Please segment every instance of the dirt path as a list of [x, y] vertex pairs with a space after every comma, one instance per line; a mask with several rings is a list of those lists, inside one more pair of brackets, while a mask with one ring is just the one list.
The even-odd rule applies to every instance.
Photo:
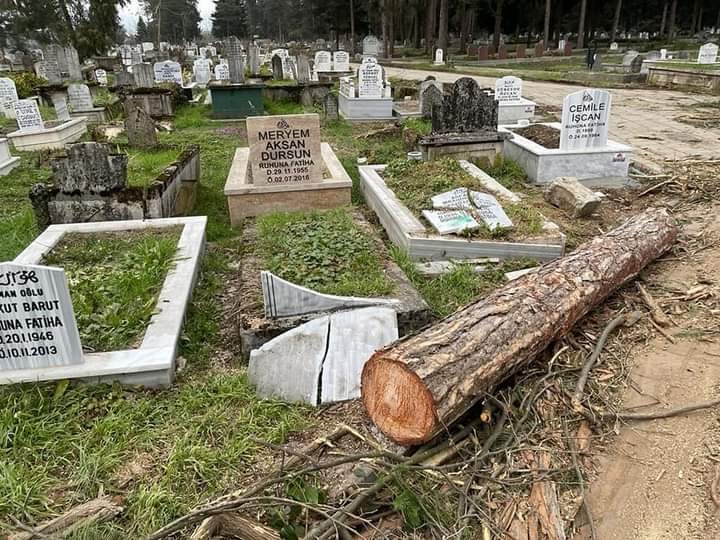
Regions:
[[[713, 157], [718, 155], [720, 143], [720, 128], [709, 129], [699, 128], [677, 120], [682, 117], [692, 117], [698, 105], [720, 101], [717, 96], [684, 93], [675, 91], [635, 89], [612, 89], [613, 105], [610, 134], [612, 139], [631, 145], [635, 148], [635, 157], [640, 163], [658, 166], [666, 159], [676, 159], [691, 156]], [[523, 81], [523, 95], [539, 104], [561, 110], [564, 96], [579, 89], [578, 85], [570, 85], [547, 82]], [[439, 81], [450, 83], [465, 75], [386, 67], [388, 75], [413, 80], [422, 80], [429, 75], [435, 76]], [[494, 87], [495, 78], [474, 76], [480, 85]]]

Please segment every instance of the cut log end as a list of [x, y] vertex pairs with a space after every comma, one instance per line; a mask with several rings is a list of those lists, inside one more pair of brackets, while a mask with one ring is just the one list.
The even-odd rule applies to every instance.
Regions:
[[432, 395], [418, 375], [411, 370], [403, 363], [384, 356], [382, 351], [377, 353], [365, 364], [361, 377], [363, 403], [370, 417], [381, 432], [398, 444], [409, 446], [426, 442], [436, 433], [438, 425], [436, 409]]

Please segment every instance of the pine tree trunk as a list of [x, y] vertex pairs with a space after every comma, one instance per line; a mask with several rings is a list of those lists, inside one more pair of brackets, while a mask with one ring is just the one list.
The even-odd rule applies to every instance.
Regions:
[[615, 10], [612, 29], [610, 37], [610, 42], [614, 42], [616, 38], [617, 32], [619, 25], [622, 8], [622, 0], [617, 0]]
[[545, 15], [544, 20], [543, 35], [544, 49], [548, 48], [550, 40], [550, 24], [552, 8], [551, 5], [551, 0], [545, 0]]
[[502, 13], [504, 2], [504, 0], [496, 0], [496, 3], [494, 15], [494, 23], [493, 46], [495, 51], [498, 51], [500, 43], [500, 36], [502, 28]]
[[459, 17], [460, 25], [460, 45], [459, 43], [460, 54], [466, 54], [467, 46], [467, 13], [466, 4], [464, 0], [460, 1], [460, 13]]
[[667, 18], [669, 4], [669, 0], [665, 0], [663, 7], [663, 10], [661, 19], [661, 23], [659, 32], [659, 36], [661, 39], [665, 37]]
[[388, 21], [388, 5], [390, 0], [382, 0], [381, 5], [381, 24], [382, 28], [383, 48], [383, 57], [387, 58], [389, 53], [388, 40], [389, 42]]
[[363, 403], [371, 419], [383, 433], [398, 444], [409, 446], [423, 443], [460, 418], [479, 398], [492, 391], [509, 376], [521, 370], [554, 341], [566, 335], [580, 319], [669, 248], [677, 237], [677, 228], [673, 219], [663, 209], [651, 209], [630, 219], [618, 228], [579, 247], [576, 251], [502, 287], [484, 298], [470, 304], [419, 333], [405, 338], [374, 354], [363, 368], [361, 383]]
[[697, 32], [698, 17], [699, 7], [699, 0], [694, 0], [691, 23], [690, 32], [691, 36]]
[[585, 24], [587, 8], [587, 0], [581, 0], [579, 20], [578, 27], [578, 33], [577, 48], [581, 49], [584, 48], [584, 42]]
[[675, 27], [677, 8], [677, 0], [673, 0], [671, 6], [669, 19], [668, 26], [668, 41], [674, 40], [676, 31]]
[[396, 0], [389, 0], [390, 8], [388, 14], [388, 30], [389, 44], [387, 47], [387, 51], [386, 58], [391, 58], [394, 56], [395, 34], [395, 4]]
[[432, 54], [433, 50], [436, 27], [436, 19], [438, 0], [427, 0], [426, 24], [425, 31], [425, 50], [426, 54]]
[[415, 49], [419, 49], [421, 45], [421, 32], [420, 28], [421, 12], [421, 2], [418, 0], [415, 1], [414, 17], [413, 40], [413, 46]]
[[350, 56], [353, 57], [355, 53], [355, 21], [354, 4], [354, 0], [350, 0], [350, 6], [349, 4], [350, 14]]
[[438, 33], [438, 47], [443, 50], [443, 60], [447, 62], [448, 52], [448, 25], [449, 23], [448, 18], [449, 6], [448, 4], [449, 0], [440, 0], [439, 26]]

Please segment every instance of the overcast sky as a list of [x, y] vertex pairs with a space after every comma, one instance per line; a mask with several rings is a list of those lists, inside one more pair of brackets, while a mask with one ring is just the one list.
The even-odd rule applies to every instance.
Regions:
[[[128, 4], [118, 10], [121, 22], [127, 32], [131, 34], [135, 32], [137, 20], [140, 14], [146, 18], [139, 0], [131, 0]], [[215, 8], [215, 0], [198, 0], [198, 8], [202, 18], [201, 27], [202, 31], [211, 30], [211, 22], [210, 18]]]

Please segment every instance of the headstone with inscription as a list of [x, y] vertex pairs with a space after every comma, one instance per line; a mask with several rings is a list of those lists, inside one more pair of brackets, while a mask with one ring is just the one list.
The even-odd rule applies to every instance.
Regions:
[[136, 88], [152, 88], [154, 85], [154, 67], [147, 63], [142, 63], [140, 64], [136, 64], [132, 66], [132, 72]]
[[314, 62], [314, 68], [316, 72], [325, 72], [332, 71], [332, 56], [330, 52], [326, 51], [319, 51], [315, 53]]
[[579, 150], [589, 148], [599, 148], [607, 146], [611, 105], [611, 95], [607, 90], [587, 89], [567, 95], [564, 99], [563, 104], [560, 143], [560, 150]]
[[712, 64], [717, 61], [718, 53], [718, 45], [712, 43], [708, 43], [699, 48], [698, 58], [697, 62], [700, 64]]
[[325, 97], [323, 103], [324, 120], [329, 121], [334, 121], [338, 120], [339, 116], [338, 111], [338, 98], [333, 93], [329, 92]]
[[108, 82], [107, 71], [103, 69], [96, 69], [94, 73], [95, 73], [95, 78], [98, 84], [102, 86], [108, 86]]
[[71, 112], [76, 112], [87, 111], [94, 108], [92, 96], [88, 86], [84, 84], [75, 83], [68, 85], [67, 89], [69, 106]]
[[58, 56], [59, 52], [62, 48], [56, 45], [50, 45], [43, 50], [43, 59], [44, 75], [50, 84], [58, 84], [62, 82]]
[[364, 59], [358, 70], [358, 98], [379, 98], [383, 97], [383, 89], [384, 85], [383, 72], [383, 68], [378, 64], [376, 59], [371, 57]]
[[14, 103], [19, 100], [15, 83], [11, 78], [0, 78], [0, 111], [8, 118], [15, 118]]
[[496, 81], [495, 90], [495, 99], [500, 102], [519, 102], [522, 98], [522, 81], [520, 78], [512, 76], [506, 76]]
[[345, 72], [350, 70], [350, 59], [349, 54], [345, 51], [340, 50], [333, 53], [333, 70], [337, 72]]
[[154, 79], [156, 82], [163, 83], [174, 83], [182, 86], [182, 70], [181, 66], [178, 62], [170, 61], [165, 61], [163, 62], [157, 62], [153, 65]]
[[219, 64], [214, 67], [214, 71], [215, 79], [221, 81], [229, 81], [230, 77], [229, 66], [226, 64]]
[[377, 37], [373, 35], [369, 35], [364, 38], [362, 43], [363, 47], [363, 56], [368, 56], [377, 57], [380, 53], [380, 42]]
[[246, 118], [249, 147], [249, 161], [254, 185], [292, 185], [321, 182], [323, 177], [321, 150], [321, 140], [319, 116], [315, 114], [290, 115]]
[[203, 58], [199, 58], [194, 61], [193, 66], [193, 70], [195, 81], [200, 85], [206, 85], [210, 81], [211, 77], [211, 71], [210, 60]]
[[74, 365], [83, 363], [83, 352], [65, 274], [63, 269], [31, 265], [23, 265], [7, 262], [0, 264], [0, 371]]
[[19, 100], [14, 103], [15, 117], [19, 131], [27, 133], [43, 131], [45, 128], [39, 109], [37, 102], [33, 100]]

